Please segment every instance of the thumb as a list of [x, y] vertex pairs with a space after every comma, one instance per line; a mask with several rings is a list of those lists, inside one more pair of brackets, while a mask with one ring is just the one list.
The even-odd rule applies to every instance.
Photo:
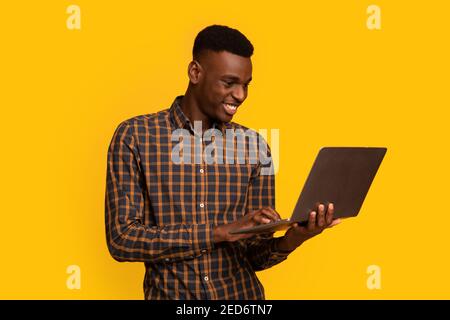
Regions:
[[342, 220], [339, 218], [334, 220], [333, 221], [330, 226], [331, 227], [333, 227], [341, 223]]

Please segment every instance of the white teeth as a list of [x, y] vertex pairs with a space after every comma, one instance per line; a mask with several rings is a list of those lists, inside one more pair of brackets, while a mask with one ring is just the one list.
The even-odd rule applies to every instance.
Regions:
[[234, 110], [236, 110], [237, 106], [229, 104], [223, 104], [228, 108]]

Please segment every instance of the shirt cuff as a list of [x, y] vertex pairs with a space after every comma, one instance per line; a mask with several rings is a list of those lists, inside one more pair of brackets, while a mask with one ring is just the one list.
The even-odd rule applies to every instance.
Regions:
[[285, 257], [287, 256], [295, 250], [296, 249], [292, 250], [286, 251], [278, 249], [278, 242], [280, 238], [274, 238], [270, 247], [271, 253], [271, 255], [274, 255], [280, 257]]

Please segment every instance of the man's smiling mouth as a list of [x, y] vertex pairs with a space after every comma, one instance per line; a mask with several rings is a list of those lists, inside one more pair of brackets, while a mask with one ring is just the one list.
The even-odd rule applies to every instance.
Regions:
[[236, 113], [239, 106], [240, 105], [234, 104], [224, 103], [221, 105], [223, 105], [225, 112], [229, 115], [234, 115]]

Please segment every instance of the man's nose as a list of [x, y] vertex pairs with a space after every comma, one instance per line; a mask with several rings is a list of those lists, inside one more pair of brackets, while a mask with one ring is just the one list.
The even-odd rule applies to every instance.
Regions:
[[243, 87], [243, 86], [238, 85], [237, 87], [236, 85], [232, 93], [233, 98], [237, 100], [240, 104], [241, 103], [245, 100], [246, 96], [246, 91]]

